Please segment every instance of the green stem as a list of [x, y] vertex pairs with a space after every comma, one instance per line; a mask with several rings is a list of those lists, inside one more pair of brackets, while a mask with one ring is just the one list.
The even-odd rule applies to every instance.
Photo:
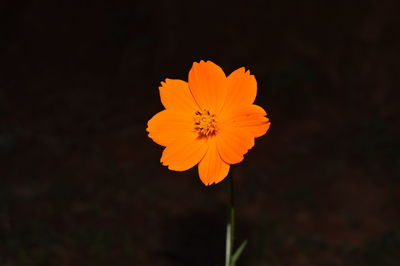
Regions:
[[234, 199], [235, 201], [234, 194], [234, 181], [232, 175], [231, 175], [229, 179], [230, 179], [230, 200], [229, 215], [229, 219], [227, 225], [226, 247], [226, 259], [225, 266], [234, 266], [234, 262], [232, 260], [232, 254], [234, 243], [234, 238], [235, 220], [235, 216]]

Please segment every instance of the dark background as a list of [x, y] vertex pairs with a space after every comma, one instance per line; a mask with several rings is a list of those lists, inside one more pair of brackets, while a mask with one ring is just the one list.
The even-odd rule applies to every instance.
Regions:
[[223, 265], [228, 181], [209, 187], [203, 186], [197, 175], [197, 168], [184, 172], [173, 172], [160, 165], [161, 147], [151, 141], [145, 131], [147, 121], [161, 109], [157, 86], [165, 78], [186, 79], [193, 61], [212, 60], [223, 68], [227, 74], [242, 66], [251, 70], [258, 80], [257, 103], [265, 108], [272, 122], [271, 130], [258, 140], [243, 162], [232, 169], [237, 191], [237, 243], [246, 239], [250, 242], [238, 265], [380, 265], [400, 265], [400, 191], [399, 46], [399, 1], [254, 1], [250, 2], [160, 1], [0, 1], [0, 265], [12, 266], [17, 265]]

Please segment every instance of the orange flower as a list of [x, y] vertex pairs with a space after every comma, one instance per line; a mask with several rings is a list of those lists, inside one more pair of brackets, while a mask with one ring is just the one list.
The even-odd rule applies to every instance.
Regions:
[[151, 139], [157, 143], [165, 147], [160, 162], [171, 170], [180, 171], [188, 170], [197, 164], [200, 178], [205, 185], [221, 182], [227, 175], [231, 164], [235, 164], [241, 162], [245, 153], [254, 146], [254, 139], [265, 134], [269, 128], [270, 124], [263, 108], [253, 104], [257, 93], [257, 84], [255, 78], [242, 67], [238, 69], [226, 77], [222, 69], [211, 61], [194, 63], [189, 73], [189, 82], [175, 79], [166, 79], [159, 88], [161, 101], [166, 109], [158, 113], [149, 120], [147, 130]]

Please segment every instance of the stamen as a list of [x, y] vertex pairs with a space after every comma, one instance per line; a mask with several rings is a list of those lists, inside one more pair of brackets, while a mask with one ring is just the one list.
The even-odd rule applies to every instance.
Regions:
[[194, 120], [195, 130], [202, 136], [208, 137], [216, 132], [216, 124], [215, 115], [210, 113], [210, 111], [204, 109], [201, 111], [196, 111], [195, 114]]

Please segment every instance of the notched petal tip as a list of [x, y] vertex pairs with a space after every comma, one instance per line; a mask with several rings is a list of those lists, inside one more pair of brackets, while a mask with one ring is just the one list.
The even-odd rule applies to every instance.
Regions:
[[203, 186], [209, 187], [218, 183], [219, 182], [215, 182], [213, 181], [207, 182], [202, 179], [199, 180], [205, 185]]
[[214, 63], [213, 61], [209, 60], [201, 60], [198, 62], [193, 62], [192, 67], [193, 70], [193, 67], [198, 68], [204, 69], [205, 68], [215, 68], [223, 71], [221, 67]]
[[246, 71], [245, 67], [241, 67], [236, 70], [235, 71], [243, 73], [246, 73]]
[[168, 78], [164, 80], [166, 81], [162, 81], [160, 87], [159, 85], [159, 90], [161, 101], [165, 108], [171, 110], [177, 110], [189, 113], [193, 112], [193, 110], [197, 109], [197, 105], [191, 93], [187, 82], [182, 80], [176, 79], [170, 79]]
[[207, 181], [207, 183], [201, 179], [200, 179], [203, 184], [208, 187], [209, 185], [210, 187], [211, 183], [208, 183]]
[[167, 78], [161, 81], [159, 87], [158, 86], [159, 91], [160, 91], [166, 87], [171, 80], [174, 80], [172, 79]]
[[194, 61], [193, 64], [193, 65], [196, 64], [206, 64], [204, 63], [208, 62], [208, 60], [206, 61], [202, 59], [201, 60], [197, 62], [198, 61]]

